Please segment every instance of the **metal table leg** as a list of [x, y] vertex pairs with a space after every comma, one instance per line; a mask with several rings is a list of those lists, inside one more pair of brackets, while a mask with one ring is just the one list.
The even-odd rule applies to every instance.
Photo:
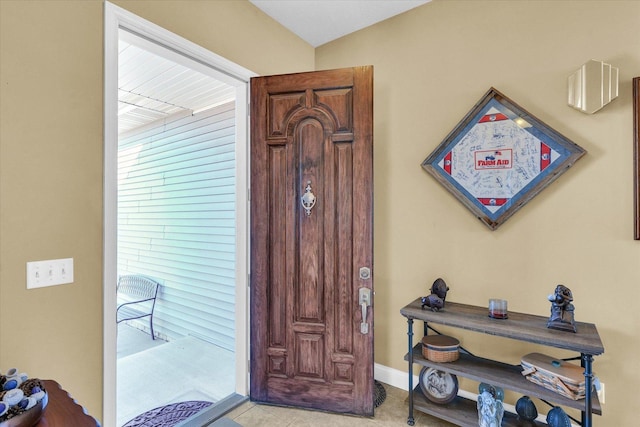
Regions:
[[592, 363], [593, 359], [592, 355], [583, 353], [581, 355], [582, 357], [581, 364], [584, 369], [585, 385], [585, 408], [583, 413], [582, 411], [582, 427], [592, 427], [592, 392], [593, 382]]
[[413, 321], [412, 317], [407, 319], [408, 327], [408, 372], [409, 412], [407, 422], [408, 426], [414, 426], [415, 422], [414, 415], [414, 404], [413, 397], [414, 399], [413, 382]]

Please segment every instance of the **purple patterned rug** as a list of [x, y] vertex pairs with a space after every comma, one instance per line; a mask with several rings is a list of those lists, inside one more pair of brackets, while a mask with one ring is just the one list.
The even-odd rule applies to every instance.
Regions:
[[212, 402], [202, 401], [185, 401], [171, 404], [153, 409], [135, 417], [121, 427], [173, 427], [178, 423], [196, 414], [202, 410], [212, 405]]

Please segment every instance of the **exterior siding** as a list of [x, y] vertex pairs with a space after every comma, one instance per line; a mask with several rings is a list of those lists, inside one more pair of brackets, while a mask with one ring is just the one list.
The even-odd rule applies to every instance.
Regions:
[[[118, 274], [142, 274], [158, 280], [162, 284], [153, 325], [159, 336], [171, 340], [190, 334], [230, 350], [234, 351], [235, 259], [235, 132], [234, 103], [229, 103], [195, 115], [162, 122], [138, 133], [126, 135], [119, 143], [118, 196]], [[139, 325], [144, 327], [147, 322], [141, 321]]]

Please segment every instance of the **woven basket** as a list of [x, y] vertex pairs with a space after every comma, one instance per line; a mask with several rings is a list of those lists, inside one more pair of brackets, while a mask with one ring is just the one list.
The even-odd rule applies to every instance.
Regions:
[[584, 374], [584, 368], [566, 361], [556, 359], [550, 356], [538, 353], [531, 353], [522, 357], [521, 364], [523, 369], [521, 373], [530, 381], [569, 398], [573, 400], [585, 399], [586, 389]]
[[431, 361], [440, 363], [457, 361], [459, 357], [459, 341], [452, 337], [444, 335], [429, 335], [422, 338], [422, 353], [425, 358]]

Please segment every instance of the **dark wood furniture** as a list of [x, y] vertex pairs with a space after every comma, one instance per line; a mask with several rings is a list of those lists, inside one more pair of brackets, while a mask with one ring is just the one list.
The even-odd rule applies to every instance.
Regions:
[[[413, 367], [414, 363], [424, 366], [433, 367], [448, 373], [491, 384], [562, 406], [579, 409], [582, 413], [582, 427], [592, 427], [592, 413], [601, 415], [602, 410], [596, 393], [592, 393], [593, 379], [592, 366], [593, 356], [604, 353], [604, 349], [595, 325], [588, 323], [576, 322], [577, 333], [555, 330], [546, 328], [547, 317], [513, 312], [509, 312], [509, 319], [493, 319], [488, 316], [488, 308], [456, 303], [447, 301], [444, 310], [437, 312], [422, 309], [420, 297], [399, 311], [408, 319], [408, 352], [404, 359], [408, 361], [409, 375], [409, 413], [407, 423], [414, 426], [414, 408], [461, 426], [478, 426], [476, 403], [458, 396], [451, 404], [437, 405], [426, 399], [418, 385], [414, 390], [413, 379]], [[521, 373], [522, 367], [470, 355], [462, 352], [458, 361], [446, 363], [438, 363], [427, 360], [422, 356], [420, 344], [413, 346], [413, 320], [424, 321], [424, 335], [432, 324], [439, 324], [471, 331], [573, 351], [580, 353], [581, 365], [584, 369], [586, 393], [585, 399], [575, 401], [528, 381]], [[519, 426], [532, 424], [522, 424], [515, 414], [505, 413], [502, 426]], [[547, 424], [536, 422], [535, 426], [542, 426]]]
[[97, 420], [87, 414], [82, 406], [76, 403], [74, 399], [55, 381], [51, 380], [43, 380], [45, 389], [48, 394], [48, 403], [46, 407], [42, 418], [35, 427], [93, 427], [100, 426]]

